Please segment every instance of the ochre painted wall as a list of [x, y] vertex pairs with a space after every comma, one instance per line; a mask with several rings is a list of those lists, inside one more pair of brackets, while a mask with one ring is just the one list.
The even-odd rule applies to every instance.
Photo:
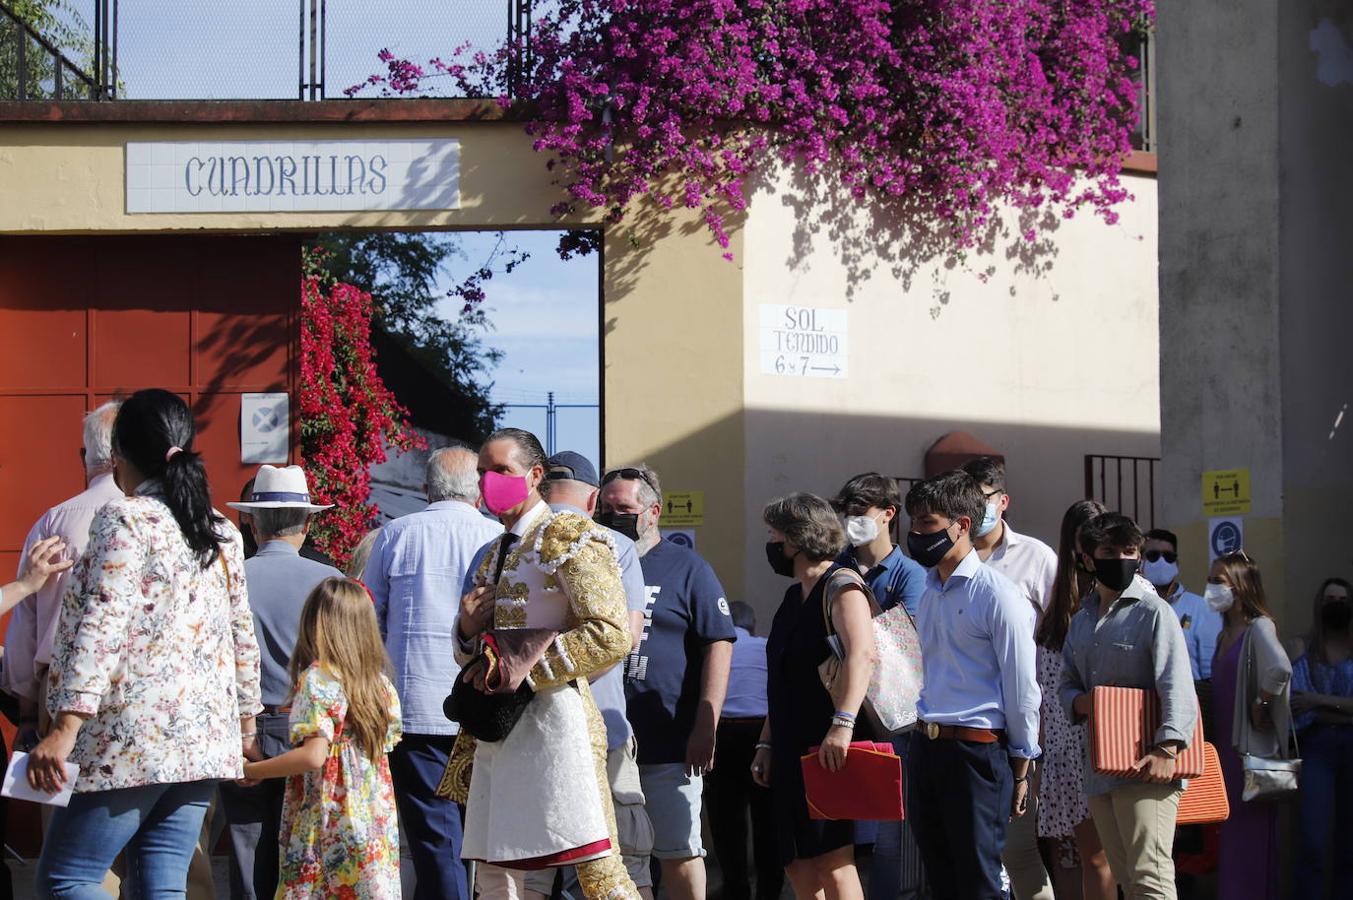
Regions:
[[[303, 231], [346, 229], [434, 230], [558, 227], [592, 222], [553, 219], [548, 210], [562, 196], [519, 124], [492, 122], [341, 124], [88, 123], [10, 124], [0, 130], [0, 234], [62, 234]], [[745, 463], [740, 419], [742, 400], [742, 279], [739, 265], [725, 262], [696, 214], [681, 211], [641, 217], [606, 230], [602, 308], [604, 449], [607, 463], [646, 460], [656, 468], [669, 489], [705, 491], [708, 509], [698, 548], [715, 567], [733, 597], [739, 593], [744, 549], [741, 509]], [[460, 209], [444, 211], [320, 213], [124, 214], [124, 144], [129, 141], [364, 139], [454, 136], [460, 140]], [[546, 347], [540, 365], [550, 364]]]

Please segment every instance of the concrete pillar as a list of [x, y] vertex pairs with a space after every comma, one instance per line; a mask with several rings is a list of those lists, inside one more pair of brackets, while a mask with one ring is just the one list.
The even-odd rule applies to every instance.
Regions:
[[1209, 559], [1200, 478], [1209, 469], [1249, 468], [1253, 502], [1244, 523], [1246, 549], [1259, 561], [1284, 638], [1307, 628], [1315, 587], [1328, 575], [1353, 576], [1353, 443], [1347, 406], [1353, 399], [1353, 371], [1345, 348], [1353, 331], [1353, 165], [1353, 13], [1343, 0], [1164, 0], [1158, 15], [1162, 480], [1165, 521], [1179, 533], [1185, 584], [1200, 592]]

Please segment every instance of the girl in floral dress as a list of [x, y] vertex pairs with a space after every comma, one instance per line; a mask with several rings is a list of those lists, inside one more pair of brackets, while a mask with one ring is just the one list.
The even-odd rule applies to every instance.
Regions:
[[369, 596], [357, 581], [329, 577], [311, 592], [302, 610], [299, 635], [290, 666], [293, 685], [290, 719], [292, 750], [275, 758], [244, 764], [246, 780], [288, 776], [280, 835], [281, 867], [278, 900], [337, 897], [364, 900], [400, 900], [399, 845], [394, 794], [386, 755], [400, 739], [400, 709], [395, 689], [385, 674], [389, 666]]

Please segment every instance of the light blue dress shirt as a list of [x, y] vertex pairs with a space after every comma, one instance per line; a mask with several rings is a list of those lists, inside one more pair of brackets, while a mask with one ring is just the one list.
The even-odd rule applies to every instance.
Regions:
[[249, 602], [253, 616], [255, 633], [260, 650], [260, 674], [261, 702], [270, 707], [280, 707], [288, 703], [291, 693], [289, 666], [298, 636], [301, 613], [309, 593], [326, 578], [344, 576], [338, 569], [300, 556], [297, 548], [281, 539], [264, 543], [255, 555], [244, 563]]
[[450, 735], [459, 730], [441, 711], [459, 670], [455, 662], [455, 628], [463, 584], [477, 551], [504, 531], [501, 525], [462, 501], [449, 500], [430, 503], [426, 509], [391, 521], [378, 534], [363, 577], [375, 601], [376, 616], [394, 669], [394, 681], [402, 707], [405, 734]]
[[973, 549], [942, 585], [936, 568], [928, 571], [925, 592], [919, 600], [916, 620], [923, 657], [923, 685], [918, 704], [918, 717], [928, 723], [1006, 731], [1010, 756], [1035, 759], [1041, 752], [1038, 744], [1041, 691], [1038, 685], [1034, 633], [1035, 611], [1016, 584], [983, 563]]
[[722, 718], [758, 718], [767, 716], [767, 639], [751, 635], [746, 629], [735, 626], [736, 639], [734, 643], [726, 694], [721, 713]]
[[[629, 741], [634, 734], [626, 716], [623, 676], [623, 664], [617, 664], [589, 682], [593, 698], [602, 716], [607, 729], [608, 751], [613, 750]], [[632, 612], [643, 612], [646, 608], [645, 588], [640, 561], [634, 542], [626, 536], [611, 529], [606, 529], [613, 538], [628, 610]], [[477, 551], [464, 579], [462, 590], [467, 593], [474, 588], [473, 576], [490, 548], [487, 544]], [[587, 513], [581, 508], [568, 504], [549, 504], [554, 512], [568, 511], [587, 517]], [[628, 620], [624, 625], [629, 632]]]
[[1218, 640], [1224, 625], [1221, 615], [1210, 608], [1203, 597], [1187, 591], [1182, 584], [1177, 584], [1175, 592], [1166, 598], [1179, 620], [1184, 633], [1193, 679], [1198, 680], [1210, 679], [1212, 662]]

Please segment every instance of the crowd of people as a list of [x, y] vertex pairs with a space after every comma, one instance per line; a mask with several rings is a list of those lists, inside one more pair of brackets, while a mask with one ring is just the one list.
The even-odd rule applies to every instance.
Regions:
[[[562, 890], [594, 900], [655, 896], [701, 900], [708, 894], [702, 822], [707, 820], [728, 900], [778, 899], [786, 880], [799, 900], [864, 898], [856, 847], [872, 843], [869, 898], [1187, 897], [1195, 887], [1178, 855], [1215, 856], [1218, 898], [1279, 896], [1279, 804], [1247, 796], [1252, 761], [1302, 758], [1292, 896], [1320, 898], [1353, 892], [1353, 647], [1349, 582], [1331, 577], [1316, 592], [1311, 632], [1282, 644], [1256, 561], [1242, 551], [1216, 558], [1201, 596], [1181, 583], [1178, 538], [1085, 499], [1066, 510], [1056, 549], [1011, 527], [1004, 461], [984, 457], [900, 491], [895, 480], [872, 472], [851, 478], [830, 499], [800, 491], [765, 505], [766, 564], [789, 584], [765, 636], [758, 636], [753, 606], [728, 600], [713, 568], [694, 550], [663, 539], [661, 478], [646, 464], [599, 471], [580, 453], [546, 454], [530, 432], [502, 428], [477, 448], [456, 444], [429, 455], [425, 508], [368, 533], [342, 572], [309, 545], [308, 528], [329, 507], [313, 502], [301, 468], [263, 466], [234, 506], [240, 528], [214, 509], [188, 406], [176, 394], [150, 389], [87, 414], [82, 437], [87, 490], [47, 511], [30, 531], [17, 580], [0, 588], [0, 608], [12, 611], [2, 670], [34, 790], [75, 789], [68, 806], [48, 807], [37, 884], [43, 896], [213, 896], [207, 854], [213, 816], [228, 832], [231, 897], [400, 897], [402, 844], [420, 900], [541, 899]], [[879, 823], [814, 818], [805, 794], [802, 757], [838, 772], [861, 740], [890, 740], [905, 773], [905, 819]], [[923, 675], [915, 728], [883, 734], [864, 702], [876, 656], [871, 616], [901, 606], [915, 623]], [[1127, 775], [1096, 771], [1087, 732], [1097, 687], [1144, 688], [1159, 698], [1158, 728]], [[1196, 739], [1199, 720], [1218, 750], [1231, 816], [1219, 826], [1177, 827], [1179, 754]], [[840, 649], [830, 690], [819, 670]], [[906, 513], [905, 549], [893, 540]]]

